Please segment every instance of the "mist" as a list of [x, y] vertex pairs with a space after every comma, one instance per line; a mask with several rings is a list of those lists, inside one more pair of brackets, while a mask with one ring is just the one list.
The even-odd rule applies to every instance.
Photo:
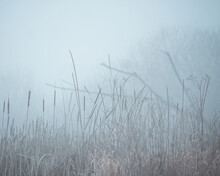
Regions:
[[220, 68], [220, 0], [184, 0], [180, 1], [172, 0], [92, 0], [62, 0], [39, 0], [35, 1], [21, 0], [0, 0], [0, 175], [16, 176], [29, 175], [38, 176], [61, 175], [110, 176], [114, 175], [121, 176], [133, 175], [137, 176], [153, 175], [157, 176], [198, 175], [220, 175]]
[[[194, 1], [186, 0], [179, 2], [170, 0], [168, 1], [139, 1], [52, 1], [0, 1], [0, 77], [1, 81], [0, 86], [1, 91], [0, 98], [1, 103], [9, 98], [11, 99], [12, 107], [12, 113], [15, 119], [25, 116], [28, 91], [32, 90], [32, 110], [33, 116], [37, 116], [41, 107], [42, 99], [47, 98], [49, 103], [53, 100], [53, 88], [46, 86], [47, 83], [66, 87], [72, 87], [65, 82], [72, 82], [72, 75], [73, 69], [69, 50], [72, 52], [76, 67], [79, 85], [80, 89], [86, 86], [89, 90], [98, 92], [98, 85], [104, 89], [108, 84], [109, 72], [99, 64], [104, 63], [108, 64], [108, 53], [110, 56], [111, 66], [127, 71], [136, 72], [146, 79], [151, 86], [162, 96], [166, 96], [166, 85], [170, 89], [176, 89], [177, 82], [169, 63], [164, 57], [160, 50], [163, 49], [169, 51], [174, 60], [178, 55], [175, 47], [177, 42], [185, 41], [184, 37], [180, 38], [172, 38], [172, 31], [183, 31], [183, 35], [189, 33], [189, 31], [207, 31], [211, 33], [216, 32], [215, 39], [217, 40], [214, 51], [218, 53], [219, 41], [219, 32], [220, 23], [218, 19], [220, 16], [219, 8], [220, 3], [217, 1]], [[220, 96], [218, 91], [219, 85], [219, 62], [219, 55], [215, 55], [216, 57], [213, 64], [209, 66], [207, 64], [211, 58], [205, 58], [209, 60], [205, 62], [204, 59], [194, 58], [190, 60], [184, 65], [184, 58], [180, 57], [175, 62], [181, 73], [182, 79], [186, 79], [191, 74], [201, 77], [206, 73], [210, 75], [213, 79], [210, 86], [212, 96], [208, 99], [211, 106], [211, 110], [218, 110]], [[138, 86], [138, 81], [133, 80], [131, 88], [133, 89], [140, 88], [144, 85]], [[180, 92], [174, 92], [173, 98], [181, 94], [181, 86], [179, 87]], [[161, 80], [161, 74], [168, 79]], [[213, 52], [213, 48], [207, 48], [207, 50]], [[177, 50], [184, 52], [185, 48]], [[181, 36], [181, 32], [175, 34]], [[191, 36], [196, 35], [192, 32]], [[161, 46], [159, 43], [165, 43]], [[163, 41], [167, 41], [168, 45]], [[180, 43], [178, 47], [182, 47]]]

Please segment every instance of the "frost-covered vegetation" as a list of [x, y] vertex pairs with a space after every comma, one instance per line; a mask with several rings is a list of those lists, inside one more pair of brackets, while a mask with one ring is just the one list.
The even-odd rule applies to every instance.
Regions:
[[[100, 86], [96, 92], [91, 92], [86, 89], [79, 89], [78, 84], [77, 73], [72, 56], [73, 68], [72, 81], [73, 85], [71, 90], [51, 85], [54, 89], [54, 97], [51, 106], [53, 110], [50, 116], [52, 120], [45, 116], [47, 109], [45, 105], [46, 99], [42, 100], [42, 109], [37, 119], [30, 117], [31, 91], [28, 92], [26, 120], [22, 126], [16, 126], [11, 111], [11, 99], [3, 101], [0, 137], [0, 176], [46, 176], [50, 175], [95, 176], [140, 176], [153, 175], [157, 176], [200, 175], [220, 175], [220, 114], [217, 110], [209, 114], [205, 113], [206, 105], [206, 100], [209, 94], [209, 87], [212, 80], [208, 75], [204, 74], [201, 79], [189, 74], [183, 78], [177, 60], [171, 57], [180, 53], [179, 60], [188, 52], [188, 62], [191, 57], [199, 58], [190, 49], [194, 48], [197, 54], [202, 50], [205, 63], [209, 63], [206, 59], [214, 57], [210, 62], [216, 70], [218, 63], [218, 52], [216, 48], [220, 42], [217, 33], [211, 34], [206, 34], [205, 42], [201, 43], [201, 48], [197, 48], [196, 44], [185, 43], [188, 50], [169, 50], [176, 47], [169, 44], [164, 45], [158, 55], [150, 54], [147, 49], [146, 55], [156, 58], [162, 55], [166, 58], [171, 70], [166, 69], [162, 70], [163, 76], [158, 84], [164, 81], [166, 72], [174, 71], [172, 82], [164, 89], [165, 95], [161, 96], [152, 84], [152, 80], [145, 81], [137, 72], [128, 72], [113, 67], [111, 63], [102, 65], [110, 72], [108, 93]], [[61, 118], [57, 112], [57, 94], [62, 94], [64, 114]], [[155, 66], [153, 58], [151, 63], [146, 64], [148, 72], [152, 73]], [[131, 90], [129, 81], [133, 79], [138, 85], [139, 89]], [[142, 71], [145, 59], [141, 65], [129, 64]], [[202, 49], [206, 42], [211, 44], [207, 50]], [[211, 70], [212, 76], [219, 73], [215, 70]], [[202, 36], [201, 32], [197, 42], [200, 43]], [[179, 92], [175, 98], [173, 90]], [[174, 41], [178, 41], [178, 34]], [[165, 43], [168, 39], [161, 40]], [[155, 74], [160, 74], [157, 69]], [[151, 79], [156, 78], [154, 74]], [[189, 85], [194, 86], [193, 90]], [[157, 44], [155, 48], [160, 48]], [[123, 79], [120, 78], [123, 73]], [[192, 63], [198, 62], [194, 60]]]
[[[111, 94], [104, 94], [100, 88], [95, 96], [88, 92], [83, 96], [81, 96], [77, 84], [76, 74], [73, 74], [75, 89], [70, 95], [68, 103], [65, 106], [64, 122], [61, 128], [56, 127], [56, 112], [54, 111], [54, 123], [48, 124], [43, 115], [36, 120], [30, 121], [28, 115], [29, 107], [31, 99], [31, 92], [28, 93], [27, 114], [27, 119], [22, 128], [16, 127], [10, 117], [10, 100], [3, 104], [2, 124], [5, 128], [1, 130], [0, 155], [0, 175], [5, 176], [42, 175], [64, 175], [109, 176], [113, 175], [124, 176], [130, 175], [134, 176], [157, 175], [167, 175], [171, 176], [184, 175], [220, 175], [220, 114], [216, 113], [207, 121], [204, 121], [204, 110], [205, 100], [209, 82], [209, 78], [207, 75], [202, 82], [200, 96], [196, 102], [192, 97], [193, 104], [187, 108], [184, 103], [186, 95], [183, 88], [182, 93], [182, 105], [177, 105], [172, 102], [169, 97], [169, 91], [167, 88], [167, 99], [162, 99], [150, 91], [145, 87], [131, 96], [126, 95], [126, 83], [129, 78], [120, 82], [115, 79], [111, 78]], [[89, 97], [93, 104], [88, 110], [86, 101]], [[54, 105], [54, 110], [56, 109], [56, 92], [54, 92]], [[45, 109], [43, 99], [42, 110], [43, 114]]]

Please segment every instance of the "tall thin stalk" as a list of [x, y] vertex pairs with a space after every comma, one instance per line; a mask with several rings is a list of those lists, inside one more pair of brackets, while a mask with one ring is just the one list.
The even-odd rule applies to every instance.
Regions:
[[53, 131], [54, 133], [55, 123], [55, 118], [56, 104], [56, 90], [54, 90], [54, 94], [53, 101], [54, 99], [53, 104]]
[[10, 119], [10, 101], [8, 97], [7, 111], [8, 113], [7, 126], [6, 132], [8, 132], [9, 123]]
[[28, 119], [29, 114], [30, 100], [31, 96], [31, 92], [29, 89], [28, 96], [27, 108], [26, 121], [26, 131], [27, 133]]
[[2, 125], [2, 131], [4, 127], [4, 120], [5, 108], [5, 101], [4, 99], [3, 106], [3, 112]]

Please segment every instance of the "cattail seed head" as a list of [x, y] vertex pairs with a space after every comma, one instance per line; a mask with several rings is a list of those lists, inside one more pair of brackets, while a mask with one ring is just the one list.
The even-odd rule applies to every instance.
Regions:
[[45, 102], [43, 98], [43, 113], [45, 110]]
[[31, 91], [29, 89], [28, 96], [28, 108], [30, 105], [30, 101]]

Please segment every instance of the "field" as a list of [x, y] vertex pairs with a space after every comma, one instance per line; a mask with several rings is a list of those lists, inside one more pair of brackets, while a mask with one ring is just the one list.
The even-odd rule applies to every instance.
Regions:
[[[10, 100], [3, 102], [2, 122], [0, 148], [0, 176], [58, 176], [62, 175], [71, 176], [152, 176], [205, 175], [211, 175], [215, 176], [220, 175], [220, 114], [216, 112], [208, 117], [204, 116], [205, 101], [209, 83], [209, 77], [207, 76], [200, 82], [199, 97], [188, 97], [185, 91], [183, 82], [182, 99], [182, 103], [179, 105], [170, 100], [168, 88], [166, 100], [160, 97], [146, 86], [131, 95], [126, 94], [125, 85], [129, 78], [120, 82], [112, 77], [110, 79], [111, 86], [110, 87], [111, 93], [105, 94], [100, 87], [96, 94], [85, 90], [86, 94], [82, 95], [78, 87], [78, 82], [76, 73], [74, 68], [73, 81], [75, 90], [70, 93], [68, 104], [64, 104], [65, 112], [63, 118], [63, 124], [58, 128], [56, 118], [56, 96], [57, 90], [54, 90], [54, 102], [52, 105], [54, 110], [52, 122], [48, 122], [44, 116], [45, 107], [43, 98], [42, 109], [42, 116], [33, 121], [29, 116], [29, 109], [31, 98], [31, 91], [28, 93], [26, 121], [21, 128], [16, 126], [10, 116]], [[185, 104], [187, 97], [191, 100], [191, 104]], [[86, 105], [89, 98], [93, 105]]]

